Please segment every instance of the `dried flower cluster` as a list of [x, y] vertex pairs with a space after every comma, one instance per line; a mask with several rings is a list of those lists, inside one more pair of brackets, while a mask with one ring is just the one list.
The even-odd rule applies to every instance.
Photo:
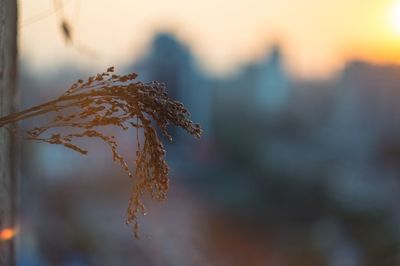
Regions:
[[[110, 147], [114, 161], [117, 161], [134, 181], [127, 213], [127, 224], [133, 224], [135, 236], [138, 237], [138, 228], [137, 215], [145, 212], [141, 197], [148, 192], [154, 200], [165, 200], [168, 189], [168, 166], [165, 160], [165, 152], [164, 147], [157, 133], [157, 128], [169, 141], [173, 141], [167, 130], [168, 125], [173, 125], [181, 127], [196, 137], [200, 137], [201, 131], [200, 126], [191, 122], [189, 113], [182, 103], [169, 99], [164, 83], [154, 82], [147, 84], [135, 81], [137, 74], [119, 75], [113, 74], [115, 68], [111, 67], [105, 72], [89, 78], [85, 81], [79, 80], [75, 83], [59, 98], [23, 111], [0, 118], [0, 128], [4, 125], [28, 118], [49, 113], [55, 113], [54, 117], [45, 125], [27, 131], [28, 139], [53, 144], [59, 144], [83, 154], [87, 154], [87, 150], [75, 144], [73, 140], [84, 137], [95, 138], [103, 141]], [[106, 126], [115, 126], [125, 130], [132, 128], [137, 129], [137, 148], [135, 164], [136, 168], [133, 174], [126, 161], [118, 151], [118, 144], [114, 136], [106, 135], [99, 130]], [[80, 132], [68, 133], [50, 133], [62, 127], [73, 128]], [[139, 143], [139, 137], [140, 132], [144, 137], [143, 143]]]

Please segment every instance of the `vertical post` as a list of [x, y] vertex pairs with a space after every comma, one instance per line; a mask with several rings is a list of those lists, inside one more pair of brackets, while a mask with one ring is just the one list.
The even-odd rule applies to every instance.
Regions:
[[[16, 0], [0, 0], [0, 117], [9, 114], [14, 110], [13, 105], [15, 93], [17, 71], [16, 66], [17, 48], [16, 44], [17, 36], [17, 5]], [[0, 231], [8, 228], [15, 229], [16, 199], [17, 201], [16, 184], [16, 179], [14, 145], [14, 136], [5, 128], [0, 128]], [[0, 239], [0, 265], [15, 265], [14, 239]]]

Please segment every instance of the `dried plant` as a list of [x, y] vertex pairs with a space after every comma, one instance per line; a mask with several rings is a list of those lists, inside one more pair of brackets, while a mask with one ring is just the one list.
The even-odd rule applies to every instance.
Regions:
[[[86, 137], [99, 139], [105, 142], [110, 148], [114, 160], [120, 164], [130, 177], [134, 179], [132, 191], [128, 208], [126, 222], [133, 225], [135, 236], [138, 237], [138, 214], [144, 214], [145, 209], [141, 199], [146, 192], [154, 199], [161, 201], [165, 199], [168, 188], [168, 166], [165, 160], [165, 149], [157, 133], [158, 129], [169, 141], [173, 141], [166, 128], [171, 124], [182, 128], [195, 137], [200, 137], [201, 129], [199, 125], [191, 122], [189, 113], [182, 103], [169, 98], [164, 84], [159, 82], [145, 83], [135, 81], [137, 74], [119, 75], [113, 74], [115, 68], [111, 67], [106, 72], [90, 77], [86, 81], [78, 80], [59, 98], [17, 113], [0, 118], [0, 127], [25, 119], [54, 112], [52, 119], [45, 125], [34, 128], [26, 132], [28, 139], [46, 143], [62, 145], [82, 154], [87, 154], [88, 151], [74, 143], [74, 139]], [[135, 163], [136, 168], [134, 174], [130, 169], [127, 162], [118, 151], [118, 144], [114, 136], [103, 133], [99, 130], [107, 126], [115, 126], [125, 130], [135, 128], [137, 132], [137, 149]], [[69, 133], [58, 133], [59, 129], [65, 127], [75, 129], [79, 132]], [[139, 134], [143, 134], [144, 138], [143, 142], [139, 142]], [[55, 129], [56, 133], [52, 133]]]

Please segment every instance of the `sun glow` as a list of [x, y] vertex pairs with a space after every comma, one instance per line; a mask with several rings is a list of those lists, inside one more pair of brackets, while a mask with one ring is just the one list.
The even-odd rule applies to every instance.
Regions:
[[390, 13], [391, 13], [390, 16], [391, 24], [394, 30], [397, 34], [400, 34], [400, 1], [396, 1], [392, 7]]
[[2, 230], [0, 230], [0, 241], [4, 241], [12, 239], [16, 234], [17, 232], [17, 230], [12, 228], [6, 228]]

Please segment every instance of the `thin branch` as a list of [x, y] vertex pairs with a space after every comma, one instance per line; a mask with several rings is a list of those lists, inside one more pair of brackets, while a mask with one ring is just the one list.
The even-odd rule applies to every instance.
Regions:
[[[133, 73], [121, 76], [113, 74], [114, 68], [109, 68], [106, 72], [90, 77], [86, 81], [78, 80], [61, 96], [55, 99], [19, 112], [0, 118], [0, 127], [26, 119], [53, 113], [54, 115], [45, 125], [36, 127], [26, 132], [28, 139], [46, 143], [62, 145], [82, 154], [88, 154], [87, 150], [72, 142], [78, 138], [96, 138], [106, 143], [110, 148], [113, 160], [120, 164], [130, 177], [134, 177], [132, 192], [128, 206], [126, 222], [133, 225], [135, 236], [138, 236], [138, 226], [137, 215], [145, 211], [141, 198], [147, 192], [152, 198], [160, 201], [165, 199], [169, 186], [169, 169], [165, 159], [165, 152], [163, 144], [157, 133], [157, 129], [172, 142], [172, 138], [166, 129], [171, 124], [182, 128], [195, 137], [200, 137], [201, 129], [199, 125], [191, 122], [189, 113], [182, 103], [169, 99], [164, 83], [152, 82], [147, 84], [135, 81], [137, 75]], [[118, 151], [118, 144], [113, 135], [109, 136], [100, 130], [107, 126], [116, 126], [124, 130], [134, 128], [137, 133], [137, 148], [134, 174], [130, 171], [128, 163]], [[79, 130], [79, 133], [49, 133], [49, 129], [58, 129], [65, 128]], [[142, 145], [139, 141], [139, 133], [143, 131], [144, 139]]]

